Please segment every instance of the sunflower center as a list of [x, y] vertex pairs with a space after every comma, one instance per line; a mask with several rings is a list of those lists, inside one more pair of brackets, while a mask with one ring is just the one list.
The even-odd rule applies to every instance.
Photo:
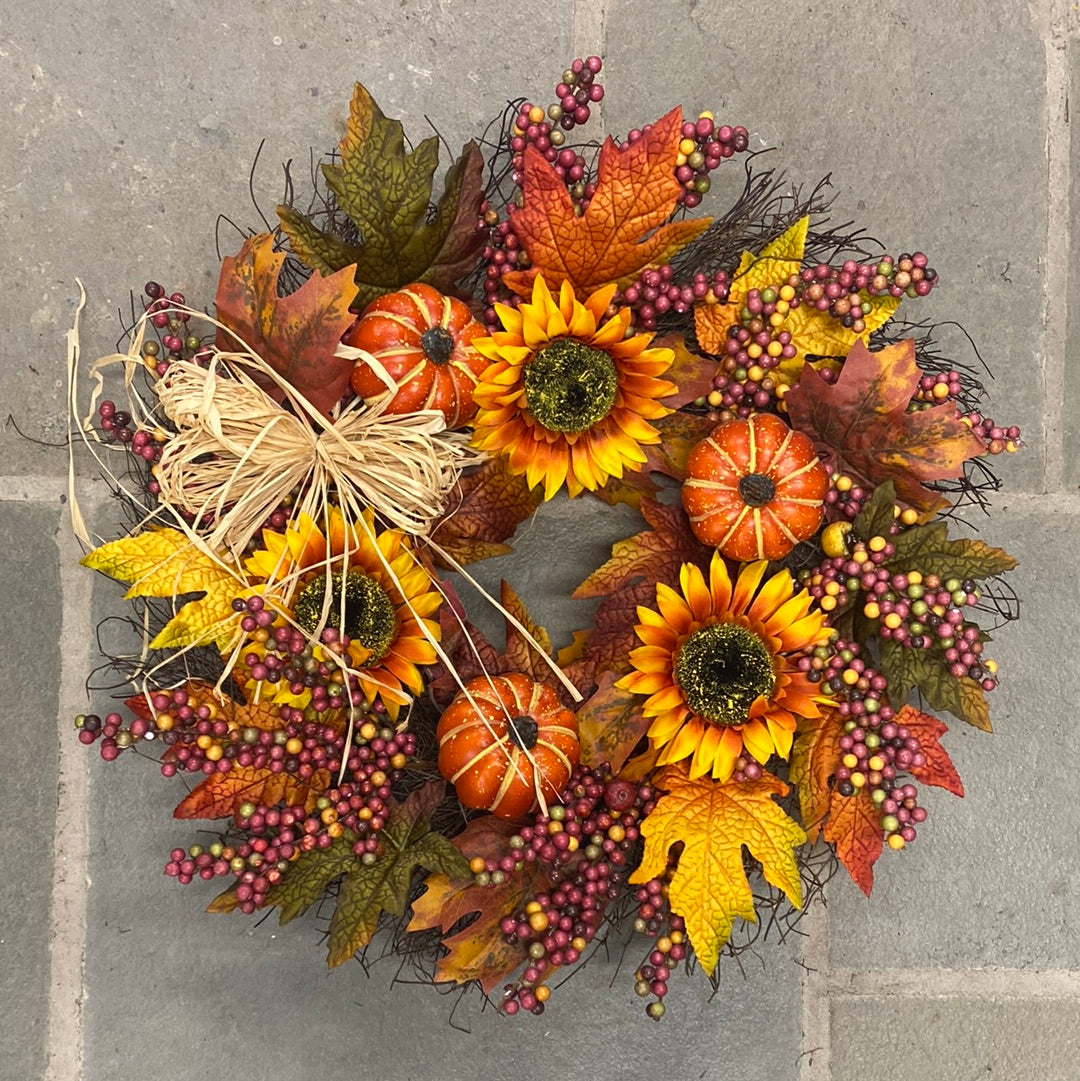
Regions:
[[605, 352], [573, 339], [555, 339], [535, 356], [524, 369], [524, 384], [528, 409], [540, 424], [553, 432], [578, 433], [591, 427], [609, 414], [615, 401], [618, 385], [618, 373], [611, 357]]
[[776, 684], [771, 655], [761, 639], [747, 629], [736, 624], [716, 623], [703, 627], [689, 636], [679, 652], [675, 665], [675, 675], [689, 708], [699, 717], [719, 725], [739, 725], [747, 721], [750, 708], [758, 696], [769, 696]]
[[427, 358], [437, 365], [443, 365], [449, 362], [455, 344], [453, 336], [442, 326], [436, 325], [426, 330], [420, 337], [421, 348]]
[[773, 500], [776, 494], [776, 487], [773, 481], [767, 475], [759, 473], [750, 473], [741, 477], [738, 483], [738, 492], [744, 503], [753, 508], [764, 506]]
[[[354, 570], [343, 575], [339, 572], [330, 578], [331, 594], [325, 625], [338, 629], [372, 653], [367, 664], [375, 663], [384, 656], [393, 641], [396, 628], [394, 605], [381, 585], [362, 571]], [[320, 625], [326, 587], [324, 578], [319, 576], [302, 590], [294, 605], [294, 616], [298, 624], [310, 633], [314, 633]]]

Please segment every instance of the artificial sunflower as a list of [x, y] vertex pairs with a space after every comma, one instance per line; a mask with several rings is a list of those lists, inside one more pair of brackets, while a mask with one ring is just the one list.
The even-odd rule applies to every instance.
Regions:
[[763, 765], [773, 753], [788, 757], [798, 717], [819, 718], [819, 691], [796, 666], [797, 656], [829, 639], [832, 632], [825, 624], [825, 613], [811, 610], [811, 596], [805, 591], [795, 592], [791, 574], [781, 570], [761, 586], [768, 561], [746, 564], [733, 585], [722, 556], [713, 554], [707, 585], [699, 567], [684, 563], [680, 576], [681, 593], [663, 584], [657, 584], [657, 611], [639, 605], [636, 632], [643, 645], [631, 651], [630, 658], [635, 670], [617, 682], [620, 688], [651, 696], [643, 704], [644, 715], [653, 719], [647, 734], [653, 747], [660, 750], [658, 765], [692, 757], [688, 773], [692, 779], [709, 773], [722, 783], [730, 778], [737, 760], [745, 751]]
[[581, 304], [568, 281], [562, 284], [557, 304], [541, 275], [536, 275], [531, 300], [518, 308], [496, 305], [504, 331], [473, 341], [474, 347], [492, 362], [483, 372], [473, 395], [479, 406], [473, 445], [488, 452], [506, 455], [512, 473], [525, 475], [531, 488], [543, 484], [545, 499], [551, 499], [564, 483], [572, 496], [602, 487], [611, 476], [622, 477], [624, 468], [639, 470], [647, 458], [640, 446], [660, 442], [661, 435], [649, 422], [673, 412], [656, 400], [676, 392], [673, 383], [659, 378], [672, 364], [673, 352], [665, 348], [649, 348], [652, 334], [626, 336], [633, 314], [626, 308], [603, 320], [617, 288], [614, 283], [595, 291]]
[[[437, 621], [427, 618], [437, 611], [443, 599], [427, 570], [418, 561], [405, 534], [393, 529], [377, 531], [370, 509], [356, 525], [347, 524], [338, 508], [330, 507], [323, 530], [306, 514], [282, 533], [264, 530], [263, 545], [244, 561], [249, 574], [267, 581], [266, 599], [316, 642], [327, 627], [336, 629], [348, 660], [349, 670], [369, 705], [379, 697], [392, 718], [424, 686], [417, 666], [435, 662], [440, 629]], [[289, 688], [283, 685], [279, 693], [289, 696]]]

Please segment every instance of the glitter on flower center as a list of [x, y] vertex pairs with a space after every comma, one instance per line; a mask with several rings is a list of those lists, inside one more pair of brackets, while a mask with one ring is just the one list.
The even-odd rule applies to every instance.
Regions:
[[528, 409], [538, 422], [551, 431], [563, 433], [578, 433], [595, 425], [609, 414], [615, 402], [618, 383], [618, 373], [614, 363], [607, 353], [572, 339], [556, 339], [537, 354], [524, 370], [523, 379]]
[[[331, 576], [331, 597], [325, 625], [336, 628], [369, 651], [368, 665], [375, 663], [385, 655], [394, 639], [396, 624], [393, 604], [386, 592], [374, 579], [358, 570], [353, 570], [344, 575], [344, 612], [342, 612], [342, 576], [340, 572]], [[320, 624], [326, 588], [324, 578], [319, 576], [305, 587], [299, 595], [294, 606], [294, 615], [298, 624], [310, 633], [314, 633]]]
[[775, 686], [775, 675], [771, 656], [763, 642], [749, 630], [736, 624], [715, 623], [700, 629], [689, 636], [679, 652], [675, 666], [675, 675], [689, 708], [700, 718], [722, 726], [739, 725], [747, 722], [750, 708], [757, 698], [770, 696]]

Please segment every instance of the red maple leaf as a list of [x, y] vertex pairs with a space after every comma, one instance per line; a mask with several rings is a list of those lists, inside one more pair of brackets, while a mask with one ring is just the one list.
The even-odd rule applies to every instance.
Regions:
[[[278, 292], [280, 274], [286, 254], [274, 250], [272, 234], [261, 234], [246, 239], [238, 255], [224, 258], [215, 299], [219, 320], [229, 329], [217, 331], [217, 347], [224, 352], [247, 346], [317, 409], [327, 416], [348, 388], [354, 362], [334, 355], [342, 336], [355, 319], [349, 307], [357, 293], [352, 265], [324, 278], [317, 270], [298, 290], [282, 298]], [[255, 379], [272, 399], [283, 402], [286, 392], [269, 376]]]
[[906, 726], [919, 741], [927, 762], [921, 767], [909, 766], [910, 773], [922, 783], [943, 788], [960, 797], [964, 795], [963, 783], [951, 759], [940, 743], [940, 737], [948, 731], [947, 726], [936, 717], [922, 712], [910, 705], [906, 705], [895, 715], [894, 722], [899, 726]]

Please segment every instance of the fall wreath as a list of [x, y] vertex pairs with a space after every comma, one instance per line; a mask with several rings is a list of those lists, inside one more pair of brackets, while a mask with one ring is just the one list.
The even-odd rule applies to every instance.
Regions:
[[[329, 965], [363, 952], [379, 928], [436, 983], [477, 984], [507, 1013], [542, 1012], [554, 980], [615, 934], [641, 954], [631, 985], [657, 1019], [674, 969], [696, 963], [708, 977], [765, 910], [784, 925], [840, 863], [868, 895], [877, 858], [913, 843], [925, 817], [919, 784], [963, 794], [934, 709], [986, 730], [996, 667], [984, 650], [992, 626], [1016, 615], [1016, 601], [999, 577], [1016, 563], [1003, 551], [960, 535], [954, 512], [998, 487], [987, 458], [1020, 446], [1020, 432], [985, 417], [975, 369], [940, 355], [930, 326], [899, 322], [897, 307], [927, 295], [939, 281], [924, 253], [879, 254], [865, 235], [830, 229], [820, 188], [804, 199], [751, 155], [747, 129], [675, 110], [619, 141], [572, 142], [602, 94], [599, 58], [573, 61], [546, 108], [518, 100], [452, 163], [433, 202], [438, 139], [407, 149], [401, 127], [357, 84], [341, 146], [321, 163], [310, 204], [300, 208], [290, 179], [275, 233], [250, 233], [222, 263], [213, 316], [150, 281], [124, 350], [91, 366], [98, 385], [76, 428], [107, 470], [107, 444], [122, 450], [127, 467], [108, 470], [135, 515], [125, 536], [93, 546], [75, 508], [75, 527], [92, 548], [83, 563], [124, 583], [145, 639], [121, 707], [76, 718], [80, 738], [108, 760], [137, 748], [187, 784], [174, 816], [206, 823], [210, 840], [173, 849], [164, 870], [181, 883], [219, 881], [210, 912], [278, 910], [283, 924], [329, 896]], [[562, 491], [638, 508], [645, 525], [584, 576], [574, 595], [597, 601], [595, 621], [558, 652], [507, 582], [496, 599], [473, 582], [468, 565], [506, 552], [517, 526]], [[714, 171], [736, 156], [746, 165], [741, 194], [721, 217], [694, 216]], [[508, 631], [501, 651], [470, 622], [461, 599], [471, 589], [502, 611]], [[122, 366], [127, 397], [104, 398], [109, 365]], [[78, 389], [78, 327], [69, 338], [73, 388]]]

